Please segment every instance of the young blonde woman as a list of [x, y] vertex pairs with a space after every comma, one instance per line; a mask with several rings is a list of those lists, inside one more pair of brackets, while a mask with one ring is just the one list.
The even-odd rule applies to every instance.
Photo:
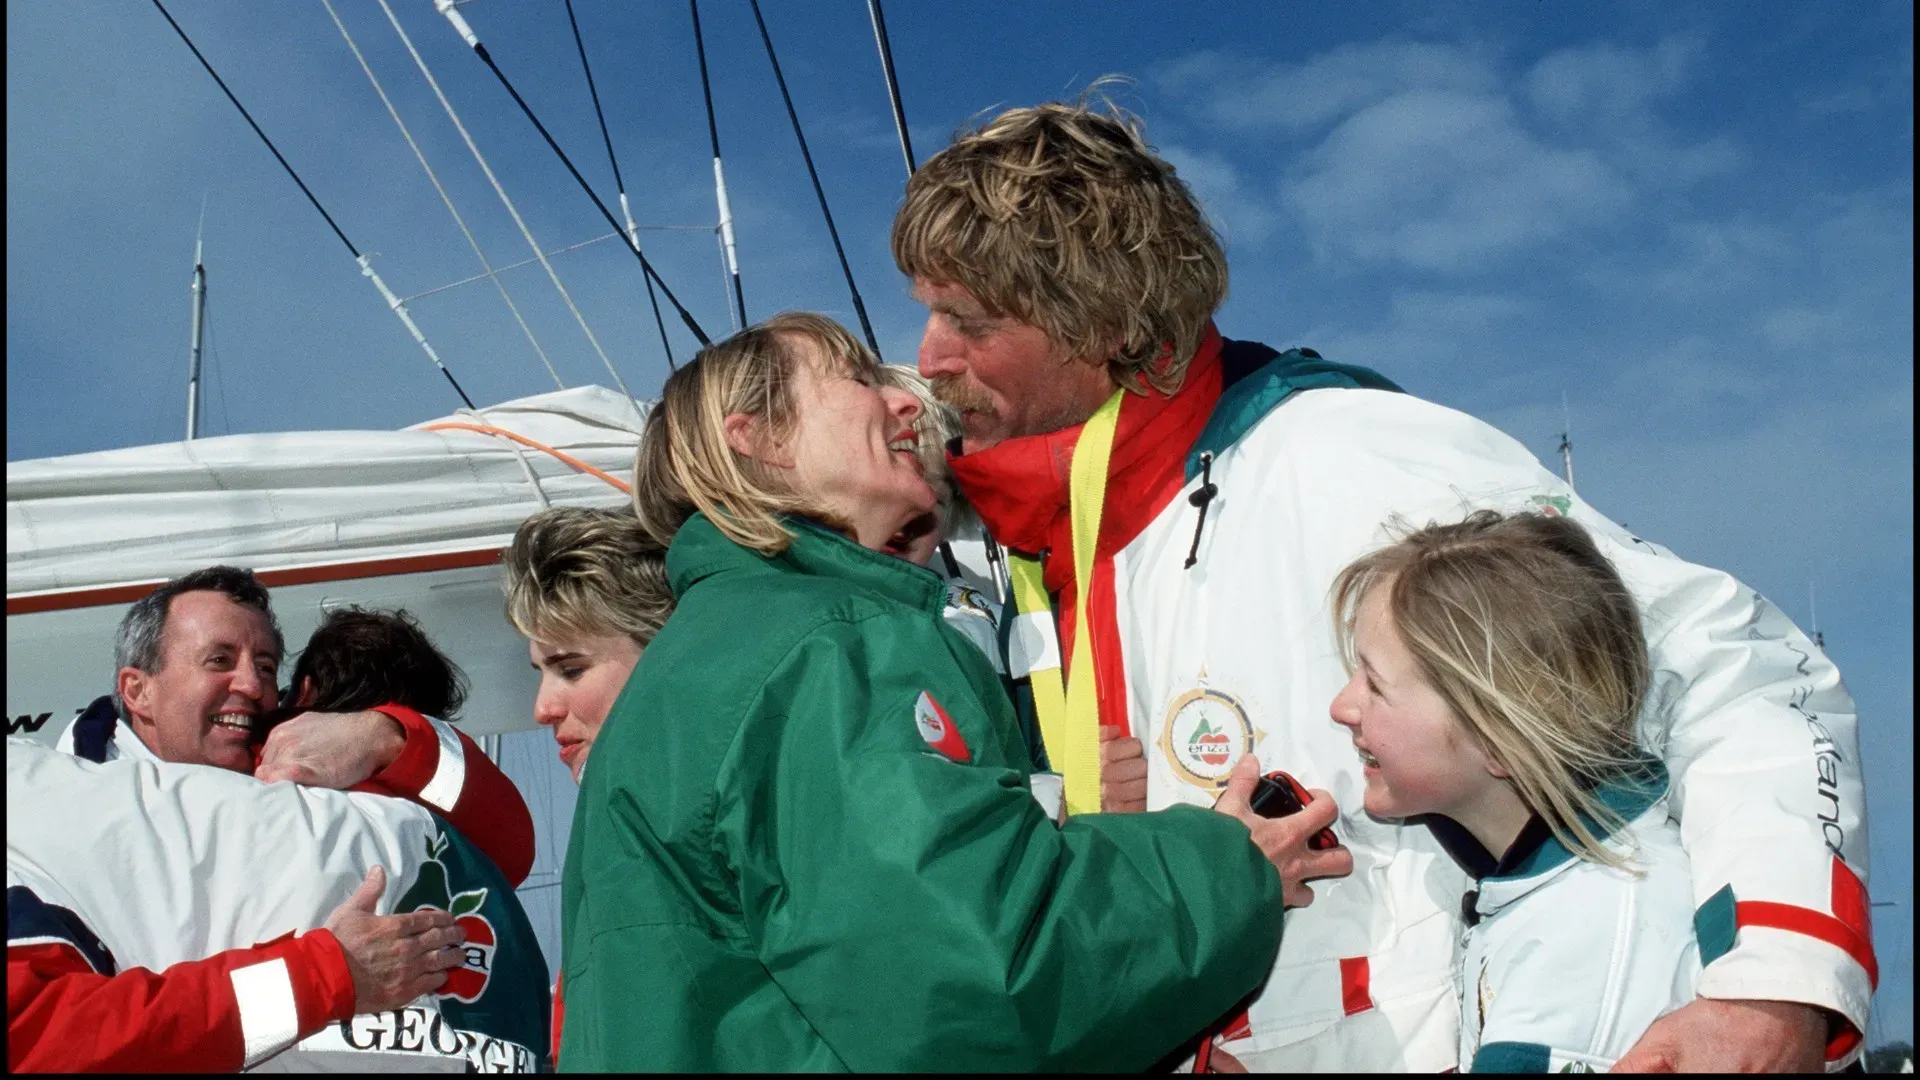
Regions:
[[[1331, 705], [1332, 719], [1350, 728], [1363, 768], [1366, 812], [1386, 819], [1420, 816], [1477, 883], [1461, 907], [1467, 926], [1460, 980], [1460, 1070], [1527, 1072], [1606, 1070], [1661, 1016], [1691, 1000], [1701, 966], [1688, 865], [1677, 827], [1667, 816], [1665, 767], [1636, 749], [1636, 723], [1649, 687], [1649, 664], [1637, 608], [1622, 580], [1582, 527], [1563, 517], [1478, 511], [1460, 524], [1430, 526], [1350, 565], [1332, 589], [1338, 634], [1353, 677]], [[1731, 945], [1731, 894], [1724, 917]], [[1702, 908], [1703, 930], [1718, 917]]]
[[579, 507], [556, 507], [531, 515], [521, 524], [504, 556], [507, 619], [529, 640], [530, 663], [541, 676], [533, 710], [536, 722], [552, 730], [560, 759], [579, 782], [598, 732], [642, 653], [672, 612], [674, 599], [665, 574], [665, 551], [629, 511]]
[[789, 313], [715, 343], [669, 379], [647, 427], [635, 469], [637, 517], [664, 543], [677, 606], [612, 709], [583, 782], [563, 880], [567, 1012], [560, 1053], [567, 1070], [715, 1071], [1141, 1069], [1169, 1052], [1261, 981], [1278, 946], [1284, 881], [1275, 871], [1318, 825], [1265, 821], [1245, 811], [1245, 782], [1218, 813], [1188, 808], [1157, 815], [1082, 815], [1056, 827], [1029, 792], [1030, 761], [999, 679], [980, 651], [942, 621], [945, 590], [939, 577], [887, 552], [901, 528], [936, 504], [916, 451], [914, 396], [881, 383], [876, 360], [839, 325], [818, 316]]

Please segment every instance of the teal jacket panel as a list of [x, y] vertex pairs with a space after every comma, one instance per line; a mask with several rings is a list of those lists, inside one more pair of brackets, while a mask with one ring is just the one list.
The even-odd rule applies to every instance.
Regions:
[[1227, 1010], [1266, 976], [1278, 946], [1282, 912], [1278, 878], [1236, 820], [1191, 807], [1151, 814], [1079, 816], [1056, 828], [1028, 792], [1031, 759], [997, 675], [975, 647], [941, 620], [944, 590], [933, 574], [803, 524], [789, 552], [771, 560], [731, 544], [698, 515], [683, 528], [668, 556], [679, 609], [642, 658], [599, 738], [584, 780], [564, 877], [566, 1021], [559, 1064], [566, 1070], [1001, 1070], [1145, 1068]]

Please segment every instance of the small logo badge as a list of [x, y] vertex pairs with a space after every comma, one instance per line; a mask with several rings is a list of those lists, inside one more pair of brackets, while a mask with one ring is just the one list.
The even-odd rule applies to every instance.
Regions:
[[922, 691], [916, 700], [914, 714], [915, 724], [922, 738], [935, 750], [952, 760], [959, 762], [970, 761], [971, 754], [958, 729], [939, 704], [931, 697], [930, 693]]
[[1223, 790], [1239, 756], [1253, 751], [1256, 736], [1246, 711], [1235, 697], [1204, 686], [1183, 694], [1173, 702], [1161, 727], [1159, 745], [1180, 780], [1208, 790]]
[[1571, 510], [1571, 498], [1564, 495], [1533, 495], [1529, 501], [1533, 506], [1536, 513], [1549, 517], [1563, 517], [1569, 515]]

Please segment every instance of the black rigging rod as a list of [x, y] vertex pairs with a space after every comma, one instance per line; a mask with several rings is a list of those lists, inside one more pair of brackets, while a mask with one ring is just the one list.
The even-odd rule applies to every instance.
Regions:
[[[364, 273], [372, 280], [424, 347], [425, 341], [415, 328], [401, 306], [372, 271], [371, 265], [350, 240], [280, 152], [181, 27], [159, 0], [153, 0], [155, 6], [300, 189], [361, 266]], [[473, 410], [477, 407], [445, 365], [428, 346], [427, 353], [467, 407]]]
[[688, 0], [695, 40], [711, 147], [715, 165], [716, 192], [721, 218], [722, 243], [733, 288], [737, 319], [742, 328], [748, 324], [741, 279], [734, 254], [734, 244], [731, 232], [731, 214], [724, 188], [721, 150], [717, 132], [717, 121], [711, 93], [709, 74], [697, 4], [697, 0]]
[[915, 172], [917, 167], [911, 146], [888, 35], [880, 0], [868, 0], [870, 19], [874, 29], [877, 47], [885, 76], [898, 137], [909, 177]]
[[[591, 98], [616, 182], [616, 187], [625, 210], [627, 197], [606, 123], [576, 19], [572, 0], [566, 0], [566, 9], [589, 88]], [[670, 371], [677, 369], [651, 277], [643, 274], [643, 279]], [[630, 243], [638, 252], [639, 244], [637, 231], [631, 231], [626, 235]]]
[[[564, 165], [616, 233], [626, 235], [624, 228], [614, 217], [558, 144], [491, 57], [483, 43], [473, 39], [468, 42], [475, 54], [481, 58]], [[710, 344], [710, 339], [692, 315], [678, 299], [637, 245], [629, 243], [629, 247], [640, 261], [643, 271], [657, 285], [701, 345]]]
[[825, 195], [780, 67], [757, 0], [749, 0], [752, 9], [821, 209], [837, 256], [851, 294], [852, 302], [868, 344], [878, 358], [881, 352], [831, 215]]

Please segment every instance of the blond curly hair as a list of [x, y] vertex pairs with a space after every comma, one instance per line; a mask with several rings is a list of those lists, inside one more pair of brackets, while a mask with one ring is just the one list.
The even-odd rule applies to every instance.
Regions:
[[1141, 393], [1146, 385], [1169, 394], [1177, 388], [1228, 288], [1228, 269], [1220, 240], [1186, 185], [1144, 140], [1141, 122], [1100, 95], [1101, 81], [1078, 101], [1007, 110], [956, 140], [913, 173], [890, 237], [896, 265], [908, 277], [964, 287], [992, 314], [1036, 326], [1076, 361], [1105, 366], [1116, 384]]

